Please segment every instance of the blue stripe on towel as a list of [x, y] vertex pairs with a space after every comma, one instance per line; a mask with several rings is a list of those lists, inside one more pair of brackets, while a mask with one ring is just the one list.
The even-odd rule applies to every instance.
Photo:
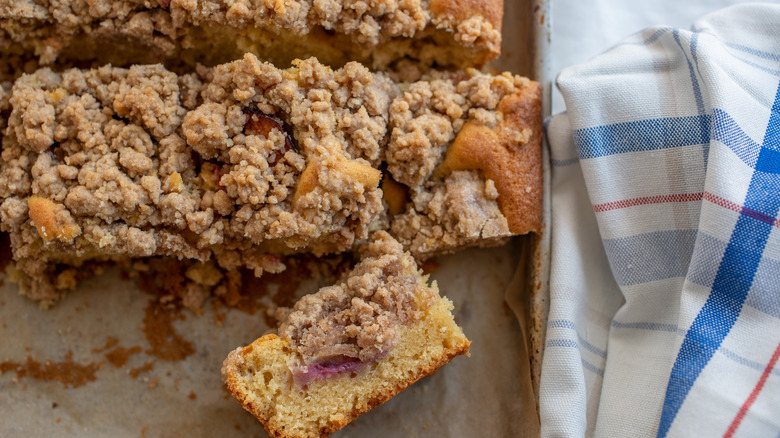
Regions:
[[[741, 311], [759, 265], [762, 253], [773, 225], [749, 215], [740, 215], [716, 275], [710, 295], [688, 331], [673, 366], [666, 392], [657, 437], [665, 437], [694, 383], [733, 327]], [[748, 190], [744, 206], [769, 217], [776, 217], [780, 206], [780, 156], [777, 152], [780, 141], [780, 86], [777, 91], [763, 143]]]

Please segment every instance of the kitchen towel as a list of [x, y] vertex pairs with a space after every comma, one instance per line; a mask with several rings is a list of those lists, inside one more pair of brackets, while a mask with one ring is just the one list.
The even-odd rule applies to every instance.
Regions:
[[543, 436], [671, 437], [676, 436], [780, 436], [780, 148], [780, 4], [748, 3], [723, 9], [698, 20], [690, 29], [652, 27], [627, 38], [603, 54], [583, 64], [563, 70], [557, 80], [568, 111], [549, 120], [546, 126], [552, 161], [552, 251], [549, 320], [541, 383], [540, 410]]

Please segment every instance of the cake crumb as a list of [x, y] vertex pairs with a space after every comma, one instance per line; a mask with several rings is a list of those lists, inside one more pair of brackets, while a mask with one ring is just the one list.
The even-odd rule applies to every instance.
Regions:
[[65, 355], [63, 361], [55, 361], [47, 360], [42, 363], [29, 356], [24, 363], [13, 361], [8, 361], [0, 362], [0, 374], [14, 371], [16, 374], [15, 382], [19, 379], [27, 377], [43, 381], [58, 381], [62, 384], [64, 388], [77, 388], [85, 385], [90, 382], [97, 380], [96, 372], [101, 368], [101, 363], [90, 363], [82, 365], [73, 361], [73, 353], [69, 350]]
[[128, 373], [133, 379], [137, 379], [141, 373], [148, 372], [154, 369], [154, 361], [149, 361], [138, 367], [134, 368], [128, 371]]
[[136, 346], [128, 348], [118, 346], [111, 351], [104, 354], [107, 360], [116, 368], [120, 368], [124, 366], [128, 361], [131, 356], [139, 353], [143, 350], [140, 346]]
[[154, 300], [150, 300], [145, 310], [145, 316], [143, 320], [143, 331], [145, 336], [151, 347], [145, 351], [148, 354], [161, 359], [171, 361], [180, 361], [195, 353], [194, 347], [191, 342], [186, 340], [178, 333], [173, 325], [174, 313], [178, 312], [177, 310], [168, 308], [160, 304]]
[[114, 347], [114, 346], [118, 345], [119, 341], [111, 336], [108, 336], [105, 344], [103, 347], [97, 348], [92, 349], [92, 352], [97, 353], [99, 353], [107, 350]]

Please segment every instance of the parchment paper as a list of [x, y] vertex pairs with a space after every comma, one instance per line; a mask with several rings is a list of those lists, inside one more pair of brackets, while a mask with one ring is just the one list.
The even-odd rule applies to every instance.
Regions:
[[[183, 360], [160, 359], [144, 331], [158, 326], [149, 322], [149, 302], [155, 298], [141, 291], [135, 281], [122, 280], [118, 269], [85, 281], [51, 310], [40, 310], [35, 303], [18, 294], [17, 286], [6, 280], [0, 288], [0, 372], [0, 414], [0, 437], [56, 436], [61, 437], [268, 437], [261, 425], [226, 392], [220, 378], [221, 361], [236, 347], [250, 343], [269, 329], [262, 315], [222, 308], [216, 313], [209, 305], [201, 315], [185, 310], [171, 324], [174, 330], [163, 341], [164, 345], [191, 347], [192, 353]], [[356, 437], [538, 437], [539, 423], [531, 376], [528, 339], [534, 339], [534, 375], [541, 360], [539, 316], [545, 296], [539, 285], [540, 257], [547, 257], [538, 244], [531, 252], [532, 238], [515, 238], [506, 246], [488, 249], [472, 249], [436, 259], [440, 267], [431, 273], [443, 293], [455, 302], [455, 317], [472, 343], [471, 357], [457, 357], [431, 377], [422, 380], [333, 435], [337, 438]], [[505, 1], [504, 52], [496, 67], [531, 76], [534, 30], [531, 11], [540, 0]], [[323, 285], [314, 280], [303, 280], [296, 295], [313, 292]]]
[[[58, 436], [69, 437], [118, 436], [170, 437], [181, 436], [267, 436], [260, 424], [223, 390], [219, 368], [230, 349], [250, 343], [267, 329], [262, 315], [232, 310], [225, 315], [221, 327], [211, 307], [200, 315], [183, 310], [183, 319], [173, 321], [173, 326], [185, 342], [191, 342], [194, 353], [182, 361], [163, 360], [150, 353], [152, 347], [144, 333], [146, 309], [151, 296], [139, 290], [134, 282], [120, 279], [116, 269], [87, 281], [51, 310], [39, 310], [35, 303], [17, 294], [16, 286], [6, 281], [0, 292], [0, 363], [18, 362], [28, 367], [27, 357], [53, 369], [71, 353], [71, 363], [93, 367], [95, 380], [74, 388], [60, 382], [21, 376], [12, 370], [0, 376], [0, 437]], [[438, 259], [441, 267], [432, 273], [442, 292], [454, 300], [456, 319], [472, 342], [471, 357], [458, 357], [433, 376], [421, 381], [333, 436], [340, 437], [388, 437], [409, 436], [432, 437], [513, 437], [536, 436], [538, 431], [525, 338], [518, 321], [504, 300], [505, 290], [519, 286], [511, 283], [520, 258], [519, 240], [507, 246], [493, 249], [475, 249]], [[142, 350], [129, 356], [126, 364], [116, 368], [106, 355], [120, 348], [130, 351]], [[310, 281], [300, 286], [300, 293], [315, 291], [319, 285]], [[134, 377], [129, 373], [153, 362], [153, 368]], [[111, 337], [117, 343], [104, 350]]]

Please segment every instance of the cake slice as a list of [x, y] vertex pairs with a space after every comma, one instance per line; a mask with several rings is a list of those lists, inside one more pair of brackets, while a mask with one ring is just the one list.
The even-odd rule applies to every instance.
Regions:
[[234, 350], [224, 361], [222, 375], [228, 389], [244, 408], [257, 417], [272, 436], [293, 438], [325, 437], [392, 397], [419, 379], [433, 373], [455, 356], [468, 353], [470, 343], [453, 320], [451, 301], [439, 295], [435, 281], [430, 287], [409, 253], [386, 232], [380, 231], [374, 234], [353, 271], [339, 283], [302, 298], [282, 322], [276, 334], [267, 334], [245, 347]]
[[459, 72], [431, 72], [416, 82], [400, 82], [353, 62], [334, 70], [313, 58], [296, 61], [292, 68], [280, 69], [247, 53], [241, 60], [180, 75], [158, 65], [53, 71], [45, 68], [15, 80], [10, 93], [0, 94], [0, 118], [6, 119], [0, 163], [0, 231], [10, 233], [15, 265], [14, 277], [27, 295], [48, 304], [62, 296], [87, 269], [85, 264], [153, 257], [173, 257], [198, 262], [191, 277], [205, 288], [219, 288], [221, 272], [250, 269], [256, 276], [285, 269], [285, 256], [302, 253], [320, 255], [350, 251], [373, 231], [386, 229], [418, 260], [467, 247], [500, 244], [511, 236], [539, 230], [541, 213], [541, 113], [539, 83], [507, 73], [492, 76], [472, 69]]
[[0, 0], [0, 51], [8, 62], [34, 54], [40, 64], [84, 62], [107, 63], [123, 66], [139, 63], [164, 63], [169, 66], [214, 65], [238, 59], [247, 51], [282, 66], [297, 58], [316, 56], [325, 63], [337, 67], [354, 60], [376, 68], [397, 67], [399, 62], [423, 66], [480, 67], [499, 55], [504, 0], [414, 0], [392, 1], [366, 0], [78, 0]]
[[0, 161], [0, 229], [10, 233], [18, 279], [27, 294], [46, 303], [56, 299], [75, 282], [53, 270], [79, 267], [88, 261], [168, 256], [206, 262], [215, 260], [225, 271], [245, 267], [259, 274], [285, 269], [281, 257], [301, 251], [318, 255], [349, 250], [355, 241], [367, 239], [369, 231], [384, 215], [378, 166], [389, 104], [397, 90], [390, 80], [354, 62], [336, 71], [311, 59], [288, 69], [279, 69], [248, 54], [243, 60], [180, 76], [158, 65], [134, 66], [128, 69], [107, 66], [96, 69], [71, 69], [60, 74], [44, 68], [15, 81], [9, 102], [11, 108]]
[[389, 129], [390, 136], [384, 155], [389, 175], [383, 186], [385, 199], [391, 199], [390, 232], [419, 260], [469, 247], [499, 245], [512, 236], [540, 231], [542, 202], [542, 136], [541, 87], [539, 83], [511, 74], [490, 75], [469, 70], [458, 73], [434, 73], [423, 80], [408, 84], [390, 106]]

